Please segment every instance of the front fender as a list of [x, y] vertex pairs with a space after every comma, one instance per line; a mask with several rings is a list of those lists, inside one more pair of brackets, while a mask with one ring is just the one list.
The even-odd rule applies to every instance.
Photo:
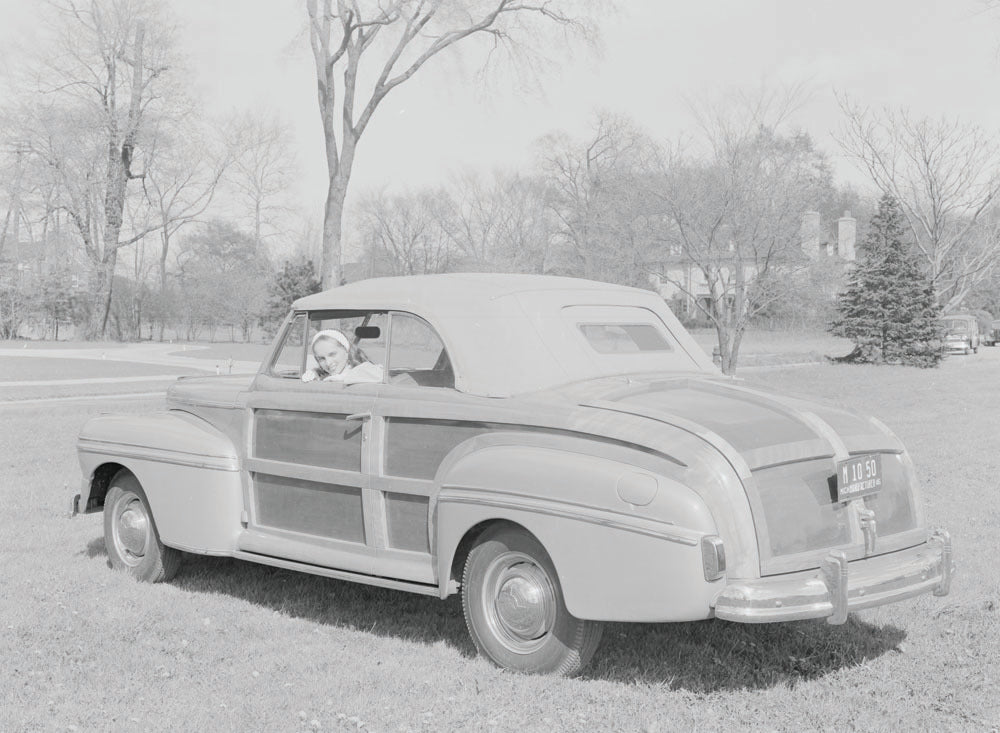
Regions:
[[[569, 613], [580, 618], [594, 620], [659, 622], [702, 619], [712, 616], [712, 601], [723, 586], [721, 581], [709, 582], [704, 579], [700, 541], [703, 536], [716, 533], [712, 515], [700, 497], [678, 481], [620, 460], [550, 447], [513, 444], [517, 436], [496, 436], [451, 463], [442, 479], [435, 510], [438, 575], [444, 585], [450, 577], [453, 558], [466, 532], [487, 522], [506, 521], [522, 526], [544, 545], [556, 569]], [[623, 491], [626, 497], [641, 501], [650, 498], [644, 505], [627, 503], [619, 494], [620, 485], [648, 487], [647, 497]]]
[[203, 420], [182, 411], [169, 411], [144, 416], [104, 415], [93, 418], [84, 425], [77, 443], [83, 479], [79, 506], [95, 511], [102, 506], [109, 476], [121, 467], [130, 471], [140, 483], [146, 495], [162, 542], [166, 545], [187, 551], [211, 554], [229, 554], [235, 549], [243, 505], [243, 492], [239, 453], [228, 437]]

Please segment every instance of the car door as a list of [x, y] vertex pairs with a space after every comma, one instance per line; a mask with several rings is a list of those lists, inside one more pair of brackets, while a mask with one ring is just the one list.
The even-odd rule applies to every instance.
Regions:
[[367, 574], [373, 573], [378, 519], [371, 482], [371, 414], [380, 383], [343, 384], [318, 381], [304, 382], [301, 377], [311, 364], [309, 337], [332, 321], [385, 318], [380, 314], [297, 314], [286, 327], [282, 343], [271, 364], [259, 373], [247, 398], [245, 418], [247, 422], [246, 467], [248, 473], [245, 524], [239, 543], [241, 551]]
[[432, 551], [432, 522], [435, 475], [445, 455], [458, 444], [487, 430], [481, 423], [455, 418], [463, 415], [464, 396], [454, 390], [454, 376], [448, 355], [440, 338], [430, 324], [415, 315], [393, 311], [389, 316], [387, 380], [376, 401], [372, 419], [373, 453], [373, 482], [382, 520], [378, 526], [378, 574], [423, 583], [436, 582]]

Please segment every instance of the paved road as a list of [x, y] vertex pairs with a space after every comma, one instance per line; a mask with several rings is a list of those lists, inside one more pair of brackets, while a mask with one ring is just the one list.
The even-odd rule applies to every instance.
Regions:
[[[233, 361], [231, 371], [228, 359], [209, 359], [181, 356], [175, 353], [185, 347], [173, 344], [130, 344], [120, 348], [106, 349], [99, 347], [90, 348], [42, 349], [37, 350], [9, 348], [0, 349], [0, 357], [39, 358], [75, 358], [97, 360], [132, 362], [183, 367], [203, 371], [207, 373], [220, 373], [249, 374], [257, 371], [260, 362], [246, 361]], [[193, 352], [200, 347], [186, 347]], [[85, 382], [89, 380], [72, 380], [76, 382]]]
[[[56, 359], [69, 358], [139, 363], [186, 368], [209, 374], [221, 373], [252, 374], [258, 370], [259, 362], [243, 361], [215, 360], [176, 355], [177, 350], [184, 348], [173, 344], [131, 344], [120, 348], [106, 349], [99, 347], [34, 350], [30, 349], [0, 348], [0, 358], [43, 358]], [[124, 386], [128, 384], [149, 383], [151, 389], [156, 389], [154, 382], [165, 386], [161, 390], [146, 392], [116, 392], [109, 394], [69, 395], [6, 400], [0, 399], [0, 407], [44, 405], [53, 403], [129, 399], [151, 399], [164, 397], [166, 384], [176, 380], [177, 374], [126, 376], [62, 379], [8, 381], [0, 382], [0, 388], [47, 387], [66, 387], [105, 384], [118, 384]], [[199, 347], [186, 347], [193, 352]]]

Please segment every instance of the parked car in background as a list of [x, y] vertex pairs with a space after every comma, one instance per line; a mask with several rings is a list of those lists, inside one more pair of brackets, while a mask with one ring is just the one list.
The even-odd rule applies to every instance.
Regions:
[[[746, 624], [816, 618], [843, 624], [850, 612], [926, 594], [947, 595], [952, 575], [951, 542], [946, 531], [928, 529], [913, 462], [898, 438], [879, 421], [840, 408], [756, 390], [722, 375], [658, 296], [648, 291], [574, 279], [537, 276], [456, 274], [367, 280], [297, 300], [257, 375], [182, 378], [170, 389], [163, 413], [94, 417], [78, 437], [83, 489], [73, 499], [74, 512], [102, 512], [110, 565], [145, 581], [167, 580], [178, 570], [182, 552], [221, 555], [334, 578], [446, 598], [460, 592], [469, 633], [480, 652], [502, 667], [524, 672], [571, 674], [582, 669], [597, 647], [603, 622], [666, 622], [718, 618]], [[347, 335], [379, 368], [380, 382], [303, 381], [317, 369], [309, 345], [331, 328]]]
[[983, 337], [983, 343], [988, 346], [995, 346], [1000, 340], [1000, 320], [993, 320], [990, 328]]
[[976, 318], [979, 330], [981, 344], [985, 346], [990, 334], [994, 318], [992, 314], [982, 309], [978, 309], [968, 313]]
[[943, 341], [945, 350], [951, 353], [961, 353], [968, 354], [978, 352], [981, 336], [978, 321], [974, 315], [948, 315], [942, 318]]

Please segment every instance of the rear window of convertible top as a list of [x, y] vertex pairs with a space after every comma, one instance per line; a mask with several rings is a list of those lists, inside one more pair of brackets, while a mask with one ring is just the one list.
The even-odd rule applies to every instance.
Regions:
[[594, 323], [578, 324], [578, 328], [592, 348], [599, 353], [612, 354], [671, 351], [671, 346], [663, 334], [653, 324], [631, 323], [602, 324]]

